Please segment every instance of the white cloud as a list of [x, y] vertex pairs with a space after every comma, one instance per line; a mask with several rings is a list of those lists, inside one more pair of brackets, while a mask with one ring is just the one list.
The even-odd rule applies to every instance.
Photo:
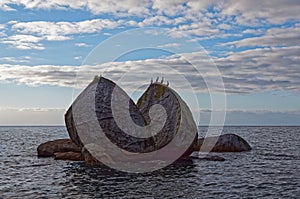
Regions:
[[27, 9], [78, 9], [87, 10], [94, 14], [103, 14], [110, 13], [117, 17], [132, 16], [138, 16], [147, 20], [153, 20], [154, 16], [158, 16], [160, 19], [166, 17], [170, 19], [180, 17], [197, 22], [204, 15], [213, 15], [213, 13], [208, 14], [207, 8], [212, 8], [217, 12], [218, 18], [223, 20], [227, 17], [231, 17], [236, 16], [236, 22], [243, 25], [256, 25], [260, 21], [264, 21], [269, 23], [278, 24], [293, 20], [299, 20], [300, 16], [299, 11], [300, 6], [298, 0], [286, 0], [258, 1], [260, 0], [244, 1], [226, 0], [222, 1], [210, 0], [188, 0], [190, 1], [182, 0], [167, 1], [155, 0], [123, 0], [122, 3], [108, 0], [104, 0], [100, 1], [96, 0], [74, 1], [55, 0], [47, 1], [37, 0], [33, 1], [23, 0], [2, 0], [0, 4], [0, 9], [5, 10], [14, 9], [9, 6], [12, 5], [19, 5], [23, 6]]
[[24, 84], [32, 86], [45, 85], [50, 85], [61, 86], [72, 87], [74, 83], [74, 80], [76, 76], [76, 72], [78, 68], [74, 66], [60, 66], [46, 65], [34, 66], [18, 65], [4, 64], [0, 64], [0, 81], [5, 81], [14, 82], [20, 84]]
[[53, 22], [45, 21], [23, 22], [12, 21], [7, 24], [11, 24], [11, 30], [15, 32], [16, 34], [1, 39], [0, 42], [22, 50], [34, 49], [39, 50], [43, 50], [45, 49], [41, 41], [61, 41], [73, 39], [71, 35], [78, 34], [91, 33], [95, 33], [100, 31], [105, 28], [110, 29], [114, 28], [122, 24], [122, 21], [113, 21], [106, 19], [94, 19], [90, 20], [75, 22]]
[[111, 29], [115, 28], [121, 24], [122, 24], [122, 21], [114, 21], [107, 19], [91, 19], [93, 20], [88, 20], [76, 22], [54, 22], [44, 21], [22, 22], [15, 22], [12, 26], [12, 30], [13, 30], [20, 33], [27, 34], [36, 34], [42, 36], [62, 36], [75, 34], [88, 33], [93, 33], [101, 31], [103, 29]]
[[25, 112], [42, 112], [59, 111], [64, 111], [67, 109], [63, 108], [44, 108], [38, 107], [30, 108], [26, 108], [22, 107], [24, 108], [12, 107], [0, 107], [0, 111], [8, 111]]
[[19, 34], [21, 35], [13, 35], [6, 38], [1, 39], [0, 42], [4, 44], [8, 44], [13, 47], [18, 49], [25, 50], [31, 49], [42, 50], [44, 49], [44, 46], [40, 43], [39, 43], [42, 39], [43, 38], [31, 35]]
[[[11, 40], [2, 42], [10, 45], [19, 49], [36, 49], [40, 50], [44, 49], [42, 41], [61, 41], [73, 39], [74, 35], [79, 34], [87, 34], [99, 32], [105, 29], [112, 29], [124, 26], [134, 27], [157, 26], [169, 26], [173, 31], [172, 36], [177, 37], [184, 35], [194, 36], [200, 40], [205, 40], [219, 37], [224, 38], [230, 36], [239, 36], [237, 32], [228, 33], [228, 30], [239, 30], [234, 28], [243, 25], [251, 28], [245, 31], [240, 30], [240, 34], [250, 34], [248, 33], [260, 34], [262, 30], [255, 32], [251, 27], [255, 28], [264, 24], [282, 24], [286, 22], [300, 22], [300, 5], [297, 0], [290, 0], [282, 1], [278, 0], [270, 1], [242, 1], [226, 0], [222, 1], [210, 0], [178, 0], [172, 1], [150, 0], [125, 0], [121, 3], [108, 0], [65, 1], [61, 0], [44, 1], [40, 0], [31, 1], [25, 0], [4, 0], [0, 2], [0, 9], [8, 10], [12, 4], [22, 6], [27, 9], [76, 9], [87, 10], [96, 15], [112, 14], [112, 19], [102, 18], [88, 20], [76, 22], [69, 22], [63, 21], [59, 22], [41, 21], [25, 22], [11, 21], [7, 23], [15, 35], [29, 35], [41, 38], [39, 42], [29, 42], [13, 44]], [[251, 45], [259, 44], [262, 40], [256, 40], [255, 38], [239, 42], [239, 45], [244, 45], [249, 43]], [[266, 35], [263, 42], [267, 45], [273, 41], [274, 34]], [[278, 38], [282, 42], [293, 42], [291, 41], [284, 41], [284, 33], [291, 30], [287, 29], [286, 32], [276, 33]], [[5, 37], [5, 32], [0, 32], [0, 36]], [[294, 31], [298, 35], [299, 30]], [[291, 36], [297, 39], [297, 35]]]
[[82, 56], [75, 56], [74, 59], [77, 60], [81, 60], [82, 58]]
[[8, 4], [12, 3], [16, 3], [14, 2], [12, 2], [8, 0], [3, 0], [0, 4], [0, 9], [4, 11], [16, 11], [16, 10], [8, 5]]
[[31, 61], [29, 60], [33, 59], [29, 56], [22, 56], [20, 57], [2, 57], [0, 58], [0, 62], [3, 62], [8, 63], [6, 62], [13, 63], [27, 63]]
[[89, 47], [89, 45], [85, 43], [81, 42], [82, 43], [76, 43], [75, 46], [82, 47]]
[[220, 35], [220, 30], [213, 26], [210, 22], [206, 21], [205, 23], [200, 22], [196, 22], [189, 24], [179, 25], [178, 27], [174, 27], [172, 30], [171, 36], [175, 37], [192, 36], [205, 36]]
[[6, 37], [7, 35], [4, 31], [0, 31], [0, 37]]
[[153, 0], [152, 9], [157, 10], [159, 14], [164, 14], [174, 16], [183, 12], [186, 8], [187, 7], [183, 6], [183, 3], [187, 1], [183, 0], [179, 0], [169, 1]]
[[299, 91], [298, 86], [300, 83], [300, 76], [299, 78], [300, 71], [299, 64], [300, 46], [294, 46], [296, 47], [273, 48], [254, 49], [235, 53], [231, 53], [228, 57], [216, 59], [216, 62], [222, 72], [226, 87], [233, 92], [254, 92], [276, 90], [280, 90]]
[[256, 35], [264, 33], [263, 32], [263, 30], [261, 29], [247, 29], [245, 30], [241, 33], [246, 34], [255, 34]]
[[49, 1], [37, 0], [33, 1], [23, 0], [15, 1], [17, 0], [2, 0], [0, 4], [0, 8], [7, 11], [10, 9], [14, 9], [10, 7], [10, 4], [20, 5], [25, 7], [27, 9], [67, 9], [69, 8], [74, 9], [78, 9], [89, 10], [91, 13], [96, 14], [111, 13], [121, 15], [141, 15], [148, 12], [147, 6], [148, 8], [150, 1], [146, 0], [123, 0], [122, 2], [106, 0], [87, 0], [83, 1], [69, 0], [68, 1], [64, 0], [53, 0]]
[[169, 25], [174, 23], [175, 22], [167, 17], [159, 15], [151, 17], [150, 17], [143, 20], [143, 21], [137, 24], [140, 26], [146, 26], [155, 25], [160, 26], [165, 24]]
[[223, 24], [225, 23], [218, 25], [217, 27], [220, 29], [227, 30], [231, 29], [231, 26], [227, 24]]
[[[201, 53], [195, 53], [172, 56], [167, 57], [163, 59], [154, 59], [120, 62], [112, 62], [94, 66], [84, 66], [80, 67], [70, 66], [31, 66], [0, 64], [0, 81], [13, 81], [19, 83], [35, 86], [45, 84], [69, 87], [73, 87], [76, 80], [79, 87], [84, 87], [92, 80], [94, 76], [102, 73], [104, 76], [116, 81], [126, 73], [127, 79], [122, 86], [127, 89], [132, 89], [134, 85], [147, 86], [151, 77], [163, 76], [169, 81], [171, 86], [177, 89], [185, 89], [179, 77], [185, 77], [196, 90], [200, 92], [208, 92], [203, 77], [212, 82], [210, 89], [217, 92], [221, 89], [219, 84], [216, 80], [218, 74], [210, 69], [215, 64], [219, 67], [223, 80], [225, 84], [225, 88], [228, 93], [253, 93], [265, 91], [300, 91], [300, 69], [299, 64], [300, 56], [300, 46], [294, 47], [254, 49], [235, 53], [230, 53], [227, 57], [219, 58], [213, 58], [214, 63], [209, 60]], [[195, 60], [201, 67], [202, 77], [185, 59], [186, 56], [190, 60]]]
[[111, 36], [113, 34], [109, 33], [106, 32], [102, 34], [105, 36]]
[[178, 43], [167, 43], [167, 44], [156, 46], [159, 48], [167, 48], [178, 47], [182, 44]]
[[289, 46], [300, 45], [300, 36], [299, 31], [300, 33], [300, 28], [299, 24], [297, 24], [293, 27], [287, 28], [272, 28], [268, 30], [267, 30], [265, 34], [261, 36], [248, 38], [237, 41], [229, 42], [224, 45], [236, 45], [237, 47], [246, 46]]
[[299, 8], [300, 10], [300, 5], [298, 0], [287, 0], [281, 1], [283, 0], [262, 1], [258, 0], [244, 1], [239, 1], [231, 0], [229, 1], [223, 1], [222, 9], [221, 14], [228, 16], [237, 16], [236, 19], [237, 23], [244, 25], [258, 25], [260, 21], [264, 21], [273, 24], [280, 24], [290, 20], [300, 20], [300, 15]]

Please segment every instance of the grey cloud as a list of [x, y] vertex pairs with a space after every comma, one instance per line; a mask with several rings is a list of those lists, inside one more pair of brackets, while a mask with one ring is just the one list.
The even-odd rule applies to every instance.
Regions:
[[[299, 64], [300, 46], [271, 48], [257, 49], [234, 53], [229, 54], [227, 57], [219, 58], [204, 59], [203, 52], [177, 55], [170, 56], [163, 59], [153, 59], [122, 62], [113, 62], [92, 66], [83, 66], [79, 67], [69, 66], [36, 66], [12, 65], [4, 64], [0, 65], [0, 80], [5, 81], [13, 81], [35, 86], [43, 84], [71, 87], [76, 83], [78, 87], [84, 88], [92, 79], [96, 75], [103, 75], [117, 81], [123, 78], [120, 83], [124, 85], [126, 89], [135, 89], [134, 86], [139, 85], [147, 85], [152, 77], [163, 76], [169, 81], [171, 86], [177, 89], [184, 89], [190, 86], [197, 92], [207, 92], [208, 86], [211, 91], [218, 92], [222, 91], [220, 82], [217, 81], [218, 77], [218, 71], [211, 70], [216, 65], [218, 67], [220, 74], [223, 79], [227, 93], [252, 93], [264, 91], [300, 91], [300, 69]], [[194, 61], [200, 67], [200, 71], [198, 71], [186, 60]], [[182, 83], [187, 80], [187, 84]], [[206, 85], [207, 81], [210, 84]]]
[[299, 22], [300, 17], [299, 8], [300, 10], [300, 5], [298, 0], [287, 0], [281, 1], [283, 0], [262, 1], [258, 0], [244, 1], [239, 1], [231, 0], [229, 1], [222, 1], [222, 7], [221, 14], [227, 16], [237, 16], [236, 19], [237, 23], [244, 25], [251, 25], [258, 26], [263, 20], [267, 23], [276, 24], [281, 24], [287, 21], [294, 20], [298, 20]]
[[[29, 2], [26, 0], [21, 0], [17, 2], [14, 0], [3, 0], [0, 4], [0, 8], [6, 10], [11, 5], [19, 5], [23, 6], [27, 9], [78, 9], [87, 10], [94, 14], [104, 14], [108, 13], [113, 14], [115, 18], [124, 19], [124, 17], [138, 16], [137, 20], [125, 20], [113, 21], [106, 19], [96, 19], [80, 22], [28, 22], [26, 23], [18, 22], [13, 26], [16, 30], [30, 34], [36, 34], [47, 35], [50, 40], [64, 40], [63, 36], [70, 34], [87, 33], [98, 31], [104, 28], [116, 27], [120, 25], [133, 26], [137, 26], [141, 27], [155, 25], [155, 26], [170, 25], [176, 30], [189, 35], [193, 35], [198, 37], [215, 35], [226, 36], [231, 34], [224, 34], [223, 30], [227, 30], [238, 25], [252, 26], [256, 27], [262, 24], [282, 24], [289, 21], [299, 21], [300, 17], [299, 11], [300, 7], [298, 0], [285, 0], [261, 1], [257, 0], [249, 1], [242, 1], [226, 0], [222, 1], [210, 0], [191, 0], [187, 1], [183, 0], [170, 1], [152, 0], [125, 0], [120, 3], [108, 0], [65, 1], [61, 0], [44, 1], [40, 0]], [[214, 12], [207, 11], [210, 7]], [[56, 34], [49, 34], [50, 30]]]
[[300, 45], [300, 36], [299, 31], [300, 33], [300, 28], [299, 24], [297, 24], [293, 27], [287, 28], [273, 28], [266, 31], [266, 33], [261, 36], [253, 37], [240, 40], [226, 43], [223, 45], [236, 45], [237, 47], [248, 46], [291, 46]]
[[34, 49], [39, 50], [43, 50], [45, 49], [41, 41], [61, 41], [68, 40], [72, 39], [72, 35], [76, 34], [89, 33], [94, 33], [102, 30], [103, 29], [111, 29], [116, 27], [122, 24], [122, 21], [113, 21], [106, 19], [91, 19], [93, 20], [88, 20], [76, 22], [56, 22], [42, 21], [26, 22], [22, 22], [12, 21], [8, 23], [11, 27], [11, 30], [15, 32], [16, 34], [1, 39], [0, 42], [22, 50]]
[[149, 5], [149, 0], [125, 0], [121, 3], [108, 0], [94, 0], [76, 1], [54, 0], [49, 1], [37, 0], [33, 1], [21, 0], [17, 1], [13, 0], [3, 0], [0, 4], [0, 9], [7, 11], [14, 10], [9, 6], [13, 4], [23, 6], [27, 9], [69, 9], [67, 8], [76, 9], [89, 10], [92, 14], [111, 13], [121, 15], [140, 15], [147, 12], [147, 8]]

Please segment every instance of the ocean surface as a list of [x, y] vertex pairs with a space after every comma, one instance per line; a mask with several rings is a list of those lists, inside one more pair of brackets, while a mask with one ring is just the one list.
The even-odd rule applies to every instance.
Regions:
[[[117, 172], [107, 168], [100, 168], [88, 167], [79, 162], [57, 161], [51, 158], [37, 158], [36, 148], [39, 144], [50, 140], [68, 137], [65, 127], [0, 127], [0, 198], [258, 198], [300, 198], [300, 127], [224, 127], [223, 133], [234, 133], [239, 135], [249, 142], [253, 149], [249, 152], [235, 153], [221, 153], [213, 154], [226, 158], [223, 162], [194, 159], [183, 165], [171, 165], [165, 168], [151, 173], [133, 174]], [[203, 135], [208, 127], [199, 127], [199, 134]]]

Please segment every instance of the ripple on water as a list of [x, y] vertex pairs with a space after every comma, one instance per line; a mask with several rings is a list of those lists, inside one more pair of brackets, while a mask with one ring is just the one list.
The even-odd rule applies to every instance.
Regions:
[[[21, 198], [25, 197], [30, 198], [40, 197], [53, 198], [79, 198], [115, 197], [122, 198], [203, 198], [211, 197], [218, 198], [236, 198], [247, 197], [254, 198], [261, 197], [280, 198], [284, 197], [293, 198], [300, 197], [299, 159], [300, 135], [300, 127], [225, 127], [222, 133], [235, 133], [242, 136], [249, 142], [253, 149], [252, 151], [243, 153], [232, 153], [216, 154], [225, 158], [224, 162], [205, 161], [194, 159], [184, 166], [180, 165], [171, 165], [163, 169], [151, 173], [137, 174], [131, 174], [115, 171], [105, 167], [94, 168], [88, 167], [83, 164], [64, 161], [57, 161], [50, 158], [36, 158], [36, 148], [40, 143], [50, 140], [67, 137], [65, 127], [0, 127], [0, 197], [9, 198], [16, 197]], [[205, 127], [199, 127], [200, 134], [205, 132]]]

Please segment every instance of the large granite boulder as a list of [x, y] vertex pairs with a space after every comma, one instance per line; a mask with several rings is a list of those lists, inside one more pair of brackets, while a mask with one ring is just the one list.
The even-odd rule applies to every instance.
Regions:
[[[191, 112], [186, 104], [175, 91], [163, 84], [157, 83], [152, 83], [138, 101], [137, 106], [120, 87], [113, 82], [105, 78], [101, 77], [94, 80], [88, 86], [77, 98], [65, 114], [65, 122], [70, 137], [75, 144], [81, 148], [87, 145], [90, 146], [99, 146], [110, 152], [114, 150], [111, 145], [98, 144], [105, 142], [107, 139], [120, 149], [125, 156], [131, 153], [147, 153], [154, 152], [168, 145], [176, 137], [178, 143], [184, 147], [171, 150], [166, 150], [160, 154], [162, 158], [173, 156], [177, 151], [184, 150], [181, 157], [185, 157], [191, 154], [198, 137], [197, 132], [197, 128], [192, 116]], [[88, 150], [84, 149], [85, 159], [91, 160], [95, 154], [87, 153]], [[101, 151], [97, 154], [103, 155]], [[93, 147], [93, 152], [95, 152], [95, 147]], [[101, 136], [103, 133], [105, 137]]]
[[[246, 140], [239, 136], [234, 134], [224, 134], [217, 137], [212, 137], [202, 138], [198, 139], [197, 143], [194, 148], [195, 151], [199, 151], [201, 148], [201, 151], [216, 152], [235, 152], [250, 151], [252, 147], [248, 144]], [[202, 148], [204, 141], [205, 139], [206, 146]], [[214, 141], [217, 140], [217, 142]]]
[[55, 155], [55, 153], [70, 152], [81, 152], [81, 148], [76, 145], [69, 139], [57, 139], [59, 140], [49, 141], [48, 141], [39, 145], [37, 149], [38, 156], [41, 157], [51, 157]]

